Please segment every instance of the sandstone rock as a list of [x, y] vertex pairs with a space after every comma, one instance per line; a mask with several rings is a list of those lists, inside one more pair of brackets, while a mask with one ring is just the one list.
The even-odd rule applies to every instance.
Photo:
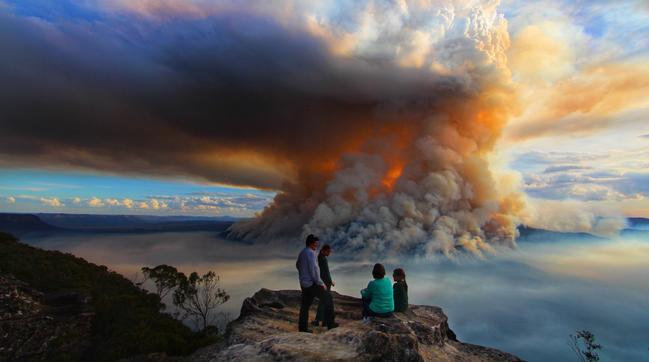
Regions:
[[[224, 342], [198, 352], [187, 359], [194, 361], [362, 361], [521, 361], [518, 357], [495, 349], [459, 342], [447, 324], [447, 317], [439, 307], [411, 305], [409, 312], [396, 314], [390, 318], [376, 318], [366, 325], [361, 320], [360, 299], [333, 293], [337, 319], [341, 327], [331, 330], [322, 327], [314, 328], [314, 334], [297, 332], [297, 321], [299, 312], [300, 292], [291, 290], [274, 291], [262, 289], [243, 302], [240, 317], [228, 325]], [[311, 319], [315, 314], [316, 303], [310, 312]]]

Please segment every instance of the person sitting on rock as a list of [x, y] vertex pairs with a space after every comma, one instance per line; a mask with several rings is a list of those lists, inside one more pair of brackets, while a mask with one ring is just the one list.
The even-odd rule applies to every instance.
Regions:
[[299, 332], [313, 333], [307, 328], [309, 308], [313, 302], [313, 299], [317, 297], [324, 306], [324, 323], [330, 329], [335, 328], [339, 325], [334, 321], [334, 311], [333, 300], [331, 294], [327, 292], [326, 287], [320, 276], [320, 270], [316, 259], [315, 250], [317, 250], [319, 239], [311, 233], [306, 239], [306, 246], [299, 254], [296, 264], [298, 270], [301, 289], [301, 302], [299, 318]]
[[391, 317], [394, 310], [394, 301], [392, 284], [389, 278], [385, 278], [386, 271], [383, 265], [379, 263], [374, 265], [372, 273], [374, 280], [369, 282], [367, 288], [361, 290], [363, 309], [363, 320], [368, 321], [370, 317]]
[[406, 276], [405, 272], [402, 268], [398, 268], [393, 271], [393, 277], [394, 283], [393, 287], [394, 301], [394, 312], [405, 312], [408, 307], [408, 286], [406, 282]]
[[[328, 263], [328, 258], [331, 253], [331, 247], [329, 244], [325, 244], [320, 250], [317, 258], [318, 264], [320, 271], [320, 276], [322, 280], [325, 284], [328, 292], [330, 292], [332, 286], [335, 286], [335, 282], [332, 279], [329, 268]], [[324, 310], [325, 304], [320, 301], [317, 311], [316, 317], [312, 324], [314, 326], [319, 326], [322, 322], [324, 325]]]

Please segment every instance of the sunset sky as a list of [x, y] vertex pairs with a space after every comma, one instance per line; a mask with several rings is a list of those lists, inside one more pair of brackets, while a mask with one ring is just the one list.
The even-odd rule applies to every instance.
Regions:
[[[388, 120], [377, 126], [366, 117], [416, 103], [422, 92], [458, 92], [496, 92], [507, 124], [495, 126], [475, 153], [485, 153], [499, 188], [523, 192], [531, 214], [553, 210], [578, 209], [594, 215], [649, 216], [649, 1], [328, 1], [88, 0], [0, 0], [0, 211], [176, 215], [253, 216], [271, 202], [276, 192], [305, 175], [317, 175], [370, 137], [366, 130], [380, 127], [379, 134], [399, 134], [401, 129]], [[388, 169], [400, 163], [387, 158]], [[541, 216], [535, 216], [538, 225], [545, 226]], [[491, 110], [491, 102], [479, 103]]]

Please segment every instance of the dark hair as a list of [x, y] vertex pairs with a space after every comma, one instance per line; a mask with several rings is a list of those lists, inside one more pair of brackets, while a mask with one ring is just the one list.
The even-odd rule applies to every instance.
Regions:
[[319, 238], [312, 234], [309, 234], [306, 239], [306, 246], [310, 246], [311, 245], [317, 241], [319, 241]]
[[385, 275], [386, 274], [385, 269], [383, 265], [379, 263], [378, 263], [374, 265], [373, 269], [372, 274], [375, 279], [382, 279]]
[[324, 253], [322, 252], [327, 251], [331, 250], [331, 246], [328, 244], [326, 244], [322, 246], [320, 250], [320, 253]]
[[394, 269], [393, 274], [395, 276], [401, 277], [404, 281], [406, 278], [406, 276], [405, 271], [401, 268], [396, 268], [398, 269]]

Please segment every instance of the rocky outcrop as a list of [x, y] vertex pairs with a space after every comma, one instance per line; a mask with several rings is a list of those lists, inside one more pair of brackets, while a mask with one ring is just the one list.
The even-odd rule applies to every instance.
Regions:
[[[315, 328], [313, 334], [297, 332], [297, 321], [299, 312], [300, 292], [290, 290], [274, 291], [263, 289], [244, 301], [239, 318], [229, 324], [224, 341], [220, 344], [195, 353], [188, 359], [194, 361], [307, 361], [508, 361], [521, 361], [518, 357], [495, 349], [459, 342], [447, 324], [447, 317], [440, 308], [431, 306], [411, 305], [409, 311], [389, 318], [375, 318], [369, 323], [362, 323], [360, 312], [360, 299], [333, 293], [339, 327], [330, 331], [323, 327]], [[309, 315], [314, 316], [316, 304]]]
[[0, 360], [51, 360], [56, 357], [61, 358], [65, 357], [72, 360], [80, 358], [82, 351], [88, 347], [92, 316], [87, 299], [76, 293], [61, 293], [43, 294], [31, 288], [26, 284], [8, 275], [0, 275]]

